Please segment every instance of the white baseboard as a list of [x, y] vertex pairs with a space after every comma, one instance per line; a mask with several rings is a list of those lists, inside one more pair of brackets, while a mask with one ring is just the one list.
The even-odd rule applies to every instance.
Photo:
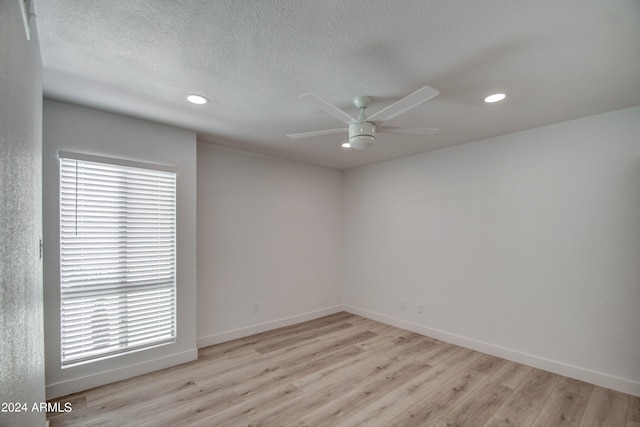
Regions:
[[344, 311], [386, 324], [414, 332], [446, 342], [540, 369], [593, 384], [636, 396], [640, 396], [640, 382], [630, 380], [548, 359], [499, 346], [416, 324], [392, 317], [346, 305], [342, 307]]
[[169, 356], [148, 361], [105, 372], [101, 372], [86, 376], [56, 383], [46, 385], [46, 395], [47, 399], [54, 398], [90, 389], [95, 387], [114, 382], [151, 372], [185, 363], [197, 359], [198, 355], [197, 349], [191, 350]]
[[[197, 359], [198, 355], [197, 348], [182, 353], [137, 364], [127, 366], [122, 368], [90, 375], [47, 385], [46, 390], [47, 399], [63, 396], [95, 387], [185, 363]], [[285, 318], [275, 320], [247, 327], [199, 338], [196, 343], [199, 348], [215, 344], [298, 323], [318, 318], [343, 311], [340, 305]]]
[[[634, 381], [544, 358], [420, 325], [393, 317], [347, 305], [331, 307], [294, 316], [279, 319], [198, 338], [197, 343], [198, 348], [204, 347], [299, 323], [344, 311], [386, 324], [414, 332], [446, 342], [547, 371], [636, 396], [640, 396], [640, 382]], [[130, 366], [121, 369], [100, 373], [71, 380], [47, 385], [46, 394], [48, 399], [58, 397], [99, 386], [104, 384], [129, 378], [191, 361], [197, 359], [197, 350], [193, 349], [176, 355]]]
[[197, 338], [197, 348], [201, 348], [253, 335], [259, 333], [307, 321], [344, 311], [342, 306], [335, 306], [327, 308], [275, 320], [219, 333]]

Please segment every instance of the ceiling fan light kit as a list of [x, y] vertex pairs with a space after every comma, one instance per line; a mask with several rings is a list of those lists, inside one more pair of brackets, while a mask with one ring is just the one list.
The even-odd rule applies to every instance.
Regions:
[[[348, 143], [344, 143], [341, 147], [362, 150], [373, 147], [376, 137], [378, 126], [426, 102], [440, 93], [427, 85], [383, 109], [367, 119], [365, 109], [372, 103], [372, 98], [368, 96], [358, 96], [353, 99], [353, 103], [360, 111], [358, 118], [354, 118], [345, 112], [321, 98], [313, 93], [304, 94], [300, 97], [313, 103], [331, 116], [347, 124], [349, 139]], [[431, 135], [438, 130], [431, 128], [411, 128], [380, 126], [380, 131], [385, 132], [421, 135]], [[302, 138], [344, 132], [345, 128], [308, 132], [286, 135], [290, 138]]]
[[372, 147], [375, 141], [376, 131], [375, 123], [365, 121], [361, 123], [353, 123], [349, 125], [349, 143], [351, 148], [358, 150], [362, 150]]

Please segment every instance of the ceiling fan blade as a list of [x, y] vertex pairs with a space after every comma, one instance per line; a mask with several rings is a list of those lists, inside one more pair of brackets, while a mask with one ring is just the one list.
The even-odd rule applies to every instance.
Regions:
[[300, 96], [300, 98], [315, 105], [331, 116], [347, 124], [357, 121], [347, 113], [326, 101], [315, 94], [311, 92]]
[[425, 86], [394, 103], [369, 117], [368, 120], [380, 123], [390, 120], [407, 111], [418, 106], [419, 105], [428, 101], [439, 94], [437, 90], [429, 86]]
[[436, 128], [409, 128], [405, 127], [385, 126], [377, 126], [379, 133], [399, 133], [403, 134], [424, 135], [432, 135], [438, 132], [440, 130]]
[[292, 139], [295, 139], [309, 137], [324, 135], [340, 133], [346, 132], [349, 130], [346, 128], [342, 128], [338, 129], [334, 129], [314, 131], [292, 134], [287, 134], [286, 136]]

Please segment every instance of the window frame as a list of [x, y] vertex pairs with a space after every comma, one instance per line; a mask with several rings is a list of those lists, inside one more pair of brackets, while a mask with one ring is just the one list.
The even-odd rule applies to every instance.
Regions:
[[[177, 168], [170, 166], [145, 163], [70, 152], [59, 151], [60, 180], [58, 190], [60, 194], [60, 217], [59, 221], [60, 249], [60, 294], [60, 364], [63, 369], [156, 347], [176, 342], [178, 333], [177, 322], [177, 184], [178, 177]], [[123, 341], [124, 337], [120, 335], [120, 343], [117, 349], [113, 349], [114, 344], [110, 344], [111, 350], [102, 352], [95, 351], [96, 345], [93, 345], [93, 352], [86, 350], [90, 354], [83, 356], [65, 356], [68, 345], [65, 345], [65, 309], [63, 305], [66, 301], [63, 278], [68, 271], [63, 271], [64, 260], [63, 255], [63, 245], [66, 241], [63, 235], [63, 161], [89, 162], [117, 168], [121, 168], [121, 173], [126, 175], [126, 170], [133, 171], [130, 168], [161, 174], [172, 177], [172, 208], [171, 225], [172, 245], [170, 251], [172, 255], [170, 267], [171, 284], [159, 285], [151, 292], [167, 290], [170, 297], [170, 317], [163, 318], [171, 332], [170, 336], [146, 343], [130, 345]], [[129, 334], [127, 322], [132, 321], [127, 312], [123, 314], [122, 309], [128, 310], [133, 305], [128, 301], [132, 298], [134, 286], [129, 286], [130, 280], [119, 281], [121, 285], [120, 295], [116, 290], [113, 295], [118, 295], [119, 303], [112, 302], [112, 307], [118, 307], [119, 317], [126, 316], [125, 322], [118, 322], [118, 326], [109, 326], [113, 329], [123, 330], [125, 335]], [[114, 321], [111, 313], [102, 324], [106, 326]], [[127, 177], [122, 181], [125, 189], [130, 183]], [[91, 332], [91, 342], [96, 342], [95, 332]], [[118, 274], [125, 274], [129, 267], [125, 266]], [[137, 298], [151, 298], [144, 296], [138, 291]], [[121, 220], [126, 221], [130, 219], [125, 213]], [[126, 235], [128, 227], [123, 226], [122, 230]], [[86, 328], [93, 329], [92, 325], [82, 324]], [[115, 188], [116, 186], [105, 185], [105, 188]], [[126, 197], [129, 187], [127, 192], [123, 191], [123, 197]], [[128, 242], [126, 236], [123, 240], [117, 240]], [[158, 300], [167, 298], [157, 296]], [[121, 261], [127, 263], [126, 259]], [[119, 284], [112, 287], [117, 288]], [[125, 254], [124, 259], [129, 255]]]

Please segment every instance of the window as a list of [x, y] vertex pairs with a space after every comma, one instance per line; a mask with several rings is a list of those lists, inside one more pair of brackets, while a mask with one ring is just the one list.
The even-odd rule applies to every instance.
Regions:
[[60, 183], [60, 249], [61, 359], [63, 367], [176, 341], [176, 174], [174, 169], [61, 152]]

